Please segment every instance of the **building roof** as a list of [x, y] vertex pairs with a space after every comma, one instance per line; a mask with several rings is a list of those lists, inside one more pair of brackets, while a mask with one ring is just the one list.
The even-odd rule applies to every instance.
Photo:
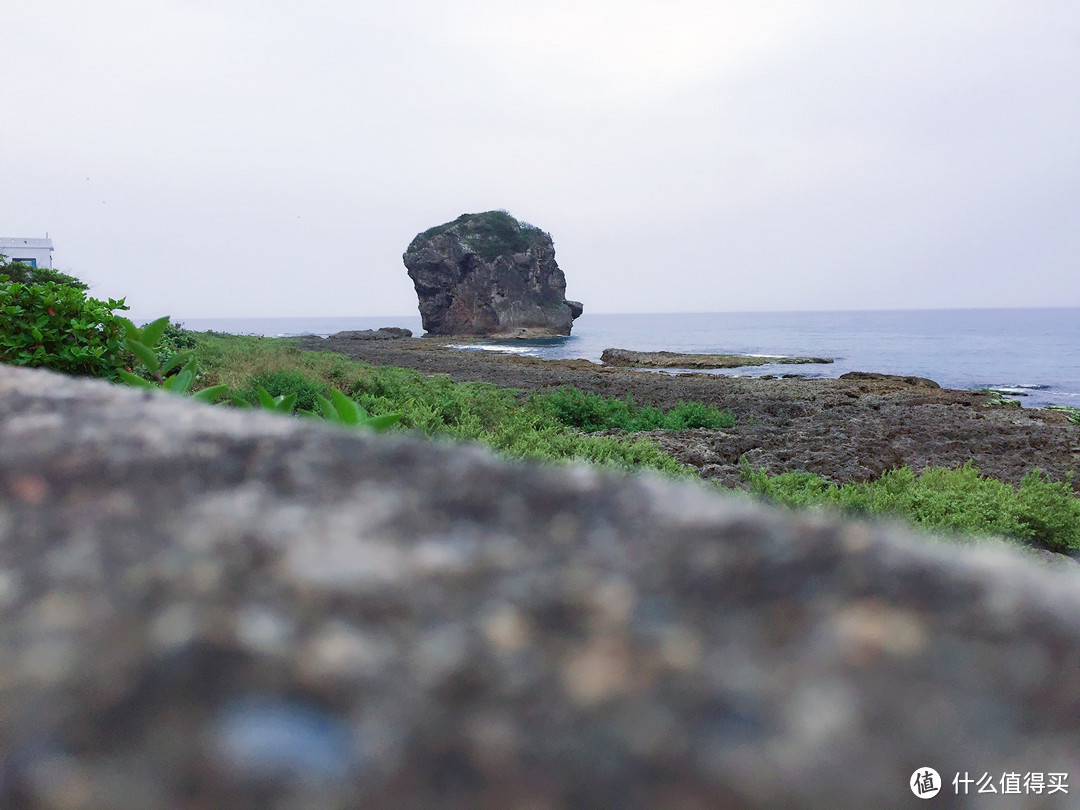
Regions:
[[0, 237], [0, 252], [5, 248], [33, 248], [53, 250], [53, 244], [51, 238], [32, 238], [10, 237]]

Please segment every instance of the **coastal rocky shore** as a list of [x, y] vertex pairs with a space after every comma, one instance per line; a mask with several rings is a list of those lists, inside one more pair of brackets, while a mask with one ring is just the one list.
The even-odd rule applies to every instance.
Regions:
[[666, 351], [644, 352], [613, 348], [603, 350], [601, 360], [604, 365], [634, 368], [644, 367], [652, 368], [703, 369], [738, 368], [771, 364], [828, 364], [834, 362], [832, 358], [774, 356], [713, 353], [682, 353]]
[[[1060, 412], [1010, 406], [991, 393], [943, 389], [929, 379], [854, 372], [837, 379], [751, 379], [696, 373], [674, 375], [599, 365], [583, 360], [552, 360], [450, 349], [443, 341], [430, 338], [359, 342], [311, 337], [297, 341], [302, 348], [337, 352], [368, 363], [394, 365], [447, 375], [456, 381], [479, 380], [528, 392], [564, 384], [612, 397], [632, 396], [637, 404], [669, 408], [684, 400], [696, 400], [733, 410], [736, 426], [726, 430], [653, 431], [649, 435], [666, 451], [726, 486], [739, 485], [740, 459], [773, 472], [800, 470], [817, 473], [839, 483], [867, 480], [896, 467], [959, 466], [971, 459], [983, 473], [1014, 483], [1036, 467], [1059, 479], [1080, 468], [1080, 428]], [[1080, 492], [1080, 478], [1072, 481]]]

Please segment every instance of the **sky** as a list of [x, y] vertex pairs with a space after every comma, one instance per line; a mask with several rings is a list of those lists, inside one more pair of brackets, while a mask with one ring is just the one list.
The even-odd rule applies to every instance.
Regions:
[[587, 313], [1080, 306], [1080, 3], [1070, 0], [461, 0], [307, 0], [35, 0], [5, 8], [0, 137], [0, 236], [53, 238], [55, 266], [85, 279], [95, 297], [126, 298], [134, 317], [200, 318], [415, 315], [417, 301], [400, 256], [415, 233], [467, 213], [501, 208], [551, 233], [570, 297], [583, 302]]

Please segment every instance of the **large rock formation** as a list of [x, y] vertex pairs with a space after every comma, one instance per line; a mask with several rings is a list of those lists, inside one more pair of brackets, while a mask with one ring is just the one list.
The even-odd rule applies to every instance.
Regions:
[[[240, 412], [170, 396], [0, 365], [0, 808], [62, 810], [81, 808], [455, 808], [849, 808], [917, 806], [911, 786], [915, 769], [935, 768], [944, 780], [940, 807], [1073, 807], [1080, 754], [1080, 574], [1052, 570], [1003, 547], [958, 547], [895, 529], [784, 513], [650, 477], [620, 478], [584, 468], [511, 464], [485, 451], [401, 437], [372, 437], [265, 413]], [[1000, 786], [1010, 772], [1022, 780], [1015, 795], [955, 795], [954, 775]], [[1047, 793], [1052, 774], [1065, 774], [1070, 793]], [[1042, 794], [1024, 787], [1028, 773], [1042, 776]]]
[[550, 235], [499, 210], [480, 214], [466, 214], [449, 223], [425, 231], [415, 237], [402, 257], [416, 288], [424, 329], [431, 335], [470, 335], [523, 337], [570, 334], [573, 320], [583, 312], [581, 303], [565, 300], [566, 278], [557, 264]]

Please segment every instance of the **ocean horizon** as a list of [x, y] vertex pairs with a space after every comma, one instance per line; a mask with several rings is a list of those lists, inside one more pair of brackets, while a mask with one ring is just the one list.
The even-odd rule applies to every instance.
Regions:
[[[834, 363], [792, 366], [777, 364], [709, 372], [729, 376], [799, 375], [832, 378], [853, 370], [930, 378], [944, 387], [959, 389], [990, 388], [1016, 398], [1026, 407], [1057, 405], [1080, 407], [1080, 308], [1045, 308], [1041, 309], [963, 309], [724, 313], [586, 314], [575, 322], [572, 336], [527, 340], [479, 340], [461, 344], [462, 350], [505, 352], [551, 359], [574, 358], [598, 362], [604, 348], [620, 348], [640, 351], [711, 352], [781, 356], [832, 357]], [[340, 331], [395, 326], [409, 328], [418, 336], [424, 334], [418, 312], [412, 315], [376, 316], [174, 319], [190, 330], [269, 336], [329, 335]]]

